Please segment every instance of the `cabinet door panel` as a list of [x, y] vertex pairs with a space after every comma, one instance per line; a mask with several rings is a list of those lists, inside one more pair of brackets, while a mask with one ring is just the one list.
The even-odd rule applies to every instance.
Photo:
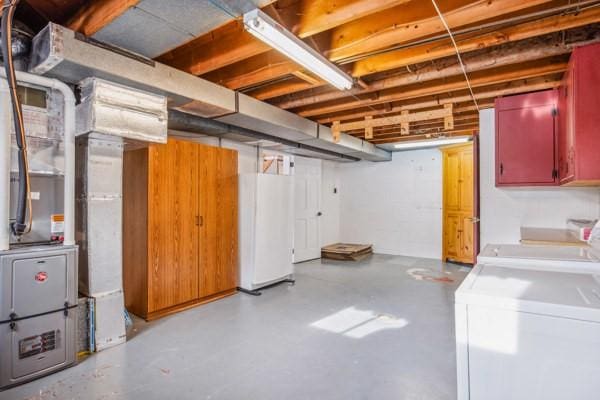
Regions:
[[199, 210], [201, 222], [199, 241], [200, 254], [199, 271], [200, 297], [210, 296], [228, 290], [236, 288], [238, 276], [238, 255], [237, 226], [238, 222], [237, 151], [207, 146], [199, 146]]
[[216, 245], [218, 238], [218, 149], [219, 148], [199, 145], [199, 152], [199, 213], [201, 222], [199, 240], [199, 263], [200, 297], [205, 297], [219, 292], [218, 278], [217, 274], [218, 268]]
[[572, 140], [571, 138], [572, 152], [571, 158], [576, 179], [580, 181], [587, 181], [596, 185], [600, 184], [600, 114], [599, 110], [600, 102], [600, 45], [594, 44], [584, 47], [577, 48], [574, 52], [575, 60], [572, 73], [573, 77], [572, 85], [573, 89], [572, 101], [573, 119]]
[[498, 183], [503, 184], [551, 184], [555, 182], [553, 174], [555, 166], [555, 122], [553, 114], [554, 105], [542, 105], [538, 106], [501, 110], [497, 112], [498, 135], [497, 146], [498, 166], [499, 170]]
[[149, 258], [148, 262], [149, 272], [149, 313], [193, 300], [199, 298], [198, 281], [198, 228], [195, 223], [198, 212], [198, 186], [192, 183], [198, 180], [197, 155], [196, 147], [193, 143], [171, 140], [165, 145], [152, 146], [149, 151], [150, 172], [149, 177], [149, 202], [151, 206], [149, 212]]
[[233, 150], [224, 149], [220, 149], [218, 161], [217, 202], [217, 226], [218, 234], [216, 243], [217, 265], [217, 290], [222, 291], [232, 289], [237, 287], [238, 275], [238, 175], [237, 152]]

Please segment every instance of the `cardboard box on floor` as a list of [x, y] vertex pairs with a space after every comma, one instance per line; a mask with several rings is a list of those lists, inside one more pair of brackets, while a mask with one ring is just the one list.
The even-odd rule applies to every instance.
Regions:
[[338, 243], [322, 247], [321, 254], [322, 258], [349, 261], [359, 261], [369, 256], [372, 252], [372, 245], [362, 244], [357, 244]]

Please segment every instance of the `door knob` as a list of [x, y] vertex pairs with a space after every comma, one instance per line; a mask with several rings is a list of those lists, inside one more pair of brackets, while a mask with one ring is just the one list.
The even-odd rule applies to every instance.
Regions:
[[322, 216], [322, 212], [320, 210], [318, 213], [317, 211], [317, 216]]
[[468, 217], [467, 219], [471, 221], [472, 223], [476, 223], [480, 222], [480, 219], [477, 217]]

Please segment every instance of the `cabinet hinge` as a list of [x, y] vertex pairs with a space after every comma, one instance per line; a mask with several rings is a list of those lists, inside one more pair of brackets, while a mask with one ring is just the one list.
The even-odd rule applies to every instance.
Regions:
[[557, 108], [553, 108], [551, 112], [552, 116], [555, 117], [558, 115], [558, 111]]

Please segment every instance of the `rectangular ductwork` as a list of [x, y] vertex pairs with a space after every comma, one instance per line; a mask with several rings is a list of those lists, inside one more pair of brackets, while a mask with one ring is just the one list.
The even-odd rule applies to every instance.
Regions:
[[[186, 122], [183, 127], [171, 126], [171, 113], [169, 117], [169, 128], [212, 135], [237, 140], [248, 137], [281, 143], [290, 153], [314, 156], [319, 153], [321, 158], [330, 158], [344, 161], [361, 159], [373, 161], [389, 161], [392, 154], [361, 139], [342, 133], [338, 142], [334, 141], [330, 129], [315, 122], [256, 99], [223, 87], [198, 77], [159, 63], [145, 57], [89, 39], [62, 26], [51, 23], [33, 39], [32, 58], [29, 69], [34, 73], [54, 77], [66, 82], [75, 84], [88, 77], [97, 77], [127, 86], [166, 96], [169, 100], [168, 107], [194, 117], [196, 122]], [[211, 120], [223, 125], [207, 124]]]
[[56, 78], [69, 83], [77, 83], [89, 77], [96, 77], [135, 88], [163, 95], [169, 99], [169, 107], [204, 117], [217, 117], [235, 112], [236, 106], [235, 92], [206, 80], [154, 61], [92, 40], [54, 23], [50, 23], [34, 38], [29, 72]]

